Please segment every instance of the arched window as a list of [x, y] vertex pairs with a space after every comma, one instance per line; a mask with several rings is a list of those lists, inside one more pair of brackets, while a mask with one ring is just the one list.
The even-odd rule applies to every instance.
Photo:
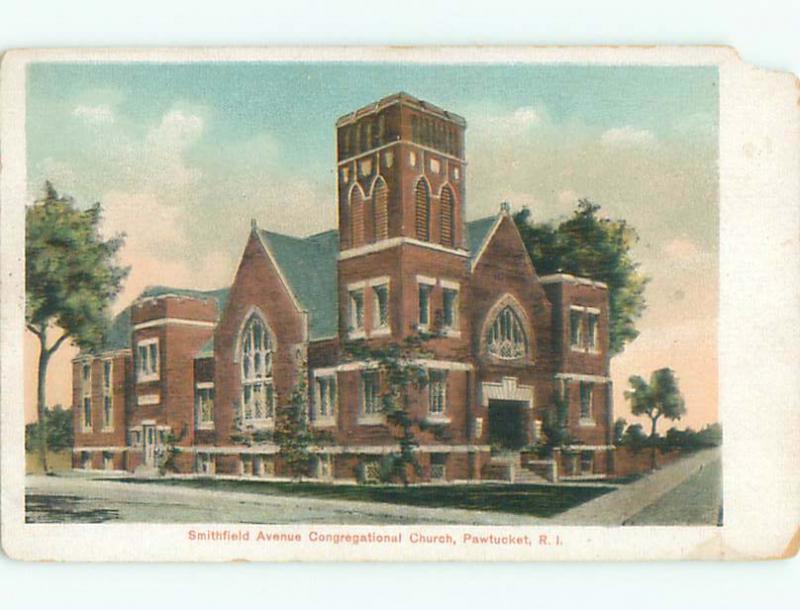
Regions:
[[454, 247], [454, 227], [455, 223], [454, 212], [454, 196], [452, 191], [449, 186], [445, 186], [441, 193], [440, 200], [440, 243], [445, 246]]
[[525, 331], [518, 315], [511, 306], [505, 306], [500, 311], [489, 328], [486, 339], [487, 350], [492, 355], [501, 359], [511, 360], [524, 357], [527, 351], [527, 340]]
[[384, 240], [388, 238], [388, 190], [385, 182], [380, 176], [376, 182], [373, 193], [374, 228], [376, 241]]
[[351, 247], [356, 247], [364, 244], [364, 197], [360, 187], [356, 183], [350, 191], [350, 208], [351, 230]]
[[249, 318], [240, 337], [240, 355], [242, 389], [241, 404], [241, 418], [244, 423], [261, 421], [270, 419], [274, 417], [274, 411], [275, 395], [273, 381], [273, 348], [271, 334], [260, 316], [254, 313]]
[[415, 201], [416, 217], [415, 226], [417, 239], [424, 241], [430, 241], [430, 194], [428, 184], [424, 179], [420, 179], [417, 183], [415, 189]]

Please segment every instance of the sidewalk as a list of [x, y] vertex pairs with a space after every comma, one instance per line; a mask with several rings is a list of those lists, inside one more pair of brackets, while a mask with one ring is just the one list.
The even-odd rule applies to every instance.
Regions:
[[[555, 517], [554, 522], [565, 525], [587, 525], [618, 526], [625, 523], [662, 498], [669, 492], [697, 473], [707, 465], [721, 458], [719, 447], [702, 451], [673, 463], [633, 483], [620, 487], [615, 491], [599, 497], [567, 511]], [[718, 490], [709, 490], [713, 493]]]

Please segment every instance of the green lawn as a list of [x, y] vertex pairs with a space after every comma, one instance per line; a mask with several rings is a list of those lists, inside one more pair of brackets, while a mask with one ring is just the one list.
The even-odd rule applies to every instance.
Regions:
[[293, 495], [307, 497], [397, 504], [437, 508], [453, 508], [473, 510], [495, 511], [544, 517], [552, 516], [613, 490], [613, 487], [566, 487], [541, 485], [491, 484], [459, 485], [432, 485], [404, 487], [383, 485], [335, 485], [312, 482], [237, 481], [212, 479], [171, 479], [157, 480], [125, 479], [134, 483], [156, 483], [225, 492], [238, 492], [274, 495]]

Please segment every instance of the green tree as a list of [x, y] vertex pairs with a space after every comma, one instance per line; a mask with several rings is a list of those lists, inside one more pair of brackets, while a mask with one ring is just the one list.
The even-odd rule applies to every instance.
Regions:
[[278, 408], [276, 414], [276, 425], [271, 439], [279, 445], [279, 454], [286, 464], [292, 478], [300, 480], [308, 473], [309, 467], [313, 454], [311, 450], [312, 446], [327, 443], [330, 439], [330, 433], [315, 430], [309, 425], [308, 415], [310, 410], [308, 385], [306, 380], [308, 375], [306, 359], [304, 355], [299, 363], [297, 378], [288, 404]]
[[[51, 184], [46, 182], [43, 197], [26, 209], [26, 326], [39, 340], [37, 392], [37, 416], [43, 429], [38, 436], [40, 461], [44, 471], [48, 472], [47, 459], [46, 377], [49, 360], [67, 339], [84, 351], [99, 347], [109, 324], [109, 305], [119, 292], [129, 269], [117, 266], [116, 255], [125, 240], [123, 234], [104, 241], [100, 235], [101, 205], [97, 203], [84, 210], [79, 209], [71, 197], [59, 195]], [[60, 331], [60, 335], [52, 342], [49, 338], [50, 333]]]
[[609, 292], [609, 319], [610, 353], [614, 355], [623, 351], [625, 345], [637, 337], [636, 322], [646, 307], [644, 292], [648, 279], [639, 270], [639, 264], [632, 259], [631, 250], [638, 240], [637, 232], [623, 220], [614, 220], [599, 216], [600, 206], [586, 199], [581, 199], [571, 217], [556, 226], [551, 223], [533, 223], [529, 209], [524, 208], [514, 215], [514, 219], [521, 233], [524, 243], [538, 274], [543, 275], [562, 272], [586, 277], [605, 282]]
[[380, 393], [381, 409], [393, 431], [399, 450], [392, 454], [390, 463], [387, 469], [390, 480], [400, 480], [406, 487], [409, 483], [409, 470], [420, 476], [422, 469], [417, 458], [417, 450], [419, 446], [418, 433], [429, 430], [437, 439], [445, 439], [447, 435], [446, 427], [429, 423], [412, 412], [412, 392], [419, 393], [427, 387], [430, 381], [427, 369], [418, 363], [418, 359], [431, 357], [424, 344], [435, 335], [424, 333], [409, 336], [399, 343], [394, 342], [378, 347], [369, 347], [362, 340], [346, 345], [347, 352], [353, 359], [370, 362], [380, 379]]
[[619, 446], [622, 444], [627, 423], [625, 419], [620, 417], [615, 420], [613, 428], [613, 443], [615, 446]]
[[686, 412], [685, 403], [678, 386], [678, 382], [673, 370], [669, 368], [663, 368], [652, 372], [649, 384], [642, 377], [635, 375], [629, 378], [630, 389], [625, 392], [625, 396], [631, 402], [631, 414], [638, 416], [647, 416], [651, 422], [650, 443], [652, 447], [652, 468], [656, 466], [655, 456], [658, 420], [663, 417], [672, 421], [679, 420]]
[[292, 392], [290, 403], [277, 409], [276, 422], [273, 438], [279, 447], [279, 454], [283, 459], [292, 478], [300, 480], [307, 474], [312, 454], [309, 447], [316, 442], [314, 431], [310, 428], [308, 420], [308, 392], [305, 380], [296, 384]]
[[[63, 409], [61, 405], [57, 405], [46, 411], [46, 423], [45, 428], [47, 436], [47, 447], [53, 451], [60, 451], [71, 448], [73, 444], [73, 422], [71, 409]], [[41, 427], [38, 421], [25, 425], [25, 444], [26, 452], [33, 452], [39, 448], [39, 435]]]

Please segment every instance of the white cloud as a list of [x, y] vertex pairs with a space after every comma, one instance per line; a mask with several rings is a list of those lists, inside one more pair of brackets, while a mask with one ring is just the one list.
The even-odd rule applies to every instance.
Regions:
[[92, 106], [90, 105], [81, 104], [73, 108], [72, 115], [86, 122], [94, 124], [108, 124], [113, 123], [115, 119], [113, 111], [109, 105], [105, 104], [101, 104]]
[[543, 109], [529, 105], [520, 107], [512, 111], [498, 114], [487, 114], [486, 112], [474, 113], [477, 118], [470, 129], [480, 134], [495, 135], [499, 132], [514, 134], [543, 124], [546, 115]]
[[691, 240], [685, 237], [676, 237], [665, 243], [662, 249], [667, 258], [672, 261], [683, 264], [698, 264], [710, 262], [712, 258], [712, 254]]
[[632, 126], [624, 126], [622, 127], [609, 129], [602, 134], [601, 139], [602, 143], [608, 145], [639, 145], [651, 143], [655, 141], [655, 137], [653, 133], [644, 129], [639, 129]]

